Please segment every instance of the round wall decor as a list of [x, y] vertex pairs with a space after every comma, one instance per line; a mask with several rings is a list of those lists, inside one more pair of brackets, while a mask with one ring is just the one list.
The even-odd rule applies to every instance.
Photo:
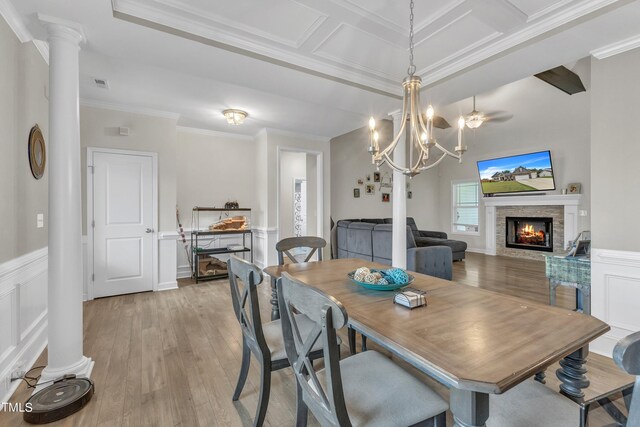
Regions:
[[29, 160], [31, 171], [35, 179], [41, 179], [44, 173], [46, 162], [46, 147], [43, 135], [38, 125], [36, 123], [30, 131], [28, 148], [29, 156]]

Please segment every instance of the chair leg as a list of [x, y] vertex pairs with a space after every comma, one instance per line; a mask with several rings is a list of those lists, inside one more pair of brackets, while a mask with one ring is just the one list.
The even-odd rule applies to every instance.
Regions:
[[434, 427], [446, 427], [446, 412], [443, 412], [435, 417], [434, 418]]
[[259, 399], [258, 406], [256, 412], [256, 416], [254, 420], [254, 427], [262, 427], [265, 418], [270, 396], [271, 373], [270, 366], [265, 366], [264, 360], [261, 364], [261, 383]]
[[349, 327], [348, 328], [348, 335], [349, 347], [350, 355], [352, 355], [356, 354], [356, 332], [353, 328]]
[[234, 392], [232, 400], [237, 401], [242, 391], [246, 381], [250, 365], [251, 353], [249, 348], [245, 340], [243, 338], [243, 347], [242, 362], [240, 371], [235, 391]]
[[297, 398], [296, 407], [296, 427], [306, 427], [308, 419], [308, 408], [306, 404], [303, 399], [302, 390], [298, 383], [297, 386], [297, 390], [296, 394]]

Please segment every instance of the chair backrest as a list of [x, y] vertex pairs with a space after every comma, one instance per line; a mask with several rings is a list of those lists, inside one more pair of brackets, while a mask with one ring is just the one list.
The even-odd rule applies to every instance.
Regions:
[[[263, 334], [257, 291], [257, 287], [263, 280], [263, 275], [259, 268], [253, 264], [234, 255], [231, 255], [227, 263], [231, 296], [234, 310], [236, 317], [240, 324], [244, 338], [247, 340], [247, 344], [255, 351], [260, 351], [264, 357], [270, 357], [270, 351]], [[242, 289], [238, 281], [242, 283]]]
[[[322, 425], [351, 427], [344, 399], [340, 369], [340, 354], [336, 331], [347, 324], [348, 316], [342, 304], [334, 298], [293, 278], [288, 273], [284, 273], [277, 283], [283, 333], [287, 355], [306, 405]], [[310, 354], [314, 345], [318, 340], [322, 340], [325, 376], [323, 382], [319, 381], [310, 358]], [[315, 325], [307, 336], [302, 336], [294, 312], [306, 315]]]
[[636, 376], [636, 379], [631, 400], [627, 422], [628, 426], [640, 426], [640, 332], [636, 332], [624, 338], [617, 343], [613, 351], [613, 359], [618, 366], [629, 374]]
[[284, 265], [284, 254], [294, 263], [298, 263], [299, 262], [290, 251], [291, 250], [297, 248], [307, 248], [311, 249], [303, 262], [308, 262], [317, 250], [318, 256], [318, 260], [322, 262], [322, 250], [326, 245], [326, 241], [320, 237], [310, 236], [302, 236], [300, 237], [293, 237], [280, 240], [276, 245], [276, 249], [278, 253], [278, 259], [279, 265]]

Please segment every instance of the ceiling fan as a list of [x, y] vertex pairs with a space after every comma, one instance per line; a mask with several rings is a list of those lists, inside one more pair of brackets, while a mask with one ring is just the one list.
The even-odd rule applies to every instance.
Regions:
[[473, 96], [473, 110], [465, 116], [465, 122], [468, 128], [472, 129], [476, 129], [486, 122], [504, 122], [509, 120], [514, 116], [504, 111], [493, 111], [488, 113], [484, 113], [476, 110], [476, 98], [477, 97]]

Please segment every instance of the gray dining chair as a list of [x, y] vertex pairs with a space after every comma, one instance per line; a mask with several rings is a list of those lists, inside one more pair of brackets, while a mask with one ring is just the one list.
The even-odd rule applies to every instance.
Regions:
[[[426, 425], [445, 426], [448, 403], [423, 383], [377, 351], [369, 351], [340, 360], [339, 348], [336, 344], [337, 330], [347, 325], [348, 315], [341, 303], [334, 298], [293, 278], [286, 272], [278, 281], [278, 289], [286, 351], [297, 382], [297, 396], [296, 427], [306, 426], [309, 409], [322, 426], [346, 427], [355, 426], [407, 426]], [[311, 362], [310, 351], [316, 342], [321, 342], [324, 354], [324, 368], [316, 372]], [[304, 332], [294, 311], [305, 315], [315, 324], [311, 331]]]
[[[232, 303], [236, 317], [240, 324], [243, 344], [242, 361], [239, 376], [232, 400], [238, 400], [245, 384], [249, 370], [252, 352], [260, 364], [261, 379], [259, 400], [254, 419], [254, 426], [263, 426], [270, 395], [271, 372], [290, 366], [286, 353], [280, 320], [262, 324], [258, 300], [257, 287], [263, 280], [263, 275], [258, 267], [236, 256], [232, 255], [227, 263]], [[302, 333], [308, 333], [315, 327], [315, 323], [305, 316], [299, 315], [296, 320]], [[323, 357], [322, 343], [317, 343], [309, 348], [310, 361]]]
[[[421, 251], [417, 252], [415, 257], [411, 257], [407, 265], [407, 270], [412, 271], [418, 271], [418, 266], [420, 267], [420, 271], [424, 274], [446, 280], [452, 280], [452, 252], [450, 248], [445, 246], [433, 246], [426, 248], [421, 248]], [[356, 339], [357, 335], [354, 329], [348, 327], [348, 337], [350, 353], [356, 354]], [[367, 350], [367, 336], [361, 335], [361, 349], [363, 352]]]
[[323, 257], [323, 253], [322, 249], [326, 246], [326, 241], [320, 237], [312, 236], [302, 236], [300, 237], [292, 237], [283, 239], [276, 243], [276, 248], [278, 255], [278, 265], [284, 265], [285, 261], [284, 254], [293, 263], [297, 263], [301, 262], [295, 255], [291, 253], [291, 250], [306, 248], [311, 249], [306, 255], [305, 259], [302, 262], [309, 262], [316, 252], [318, 261], [322, 261]]
[[628, 408], [627, 427], [640, 426], [640, 332], [636, 332], [624, 338], [617, 343], [613, 351], [613, 359], [618, 366], [627, 373], [636, 377], [632, 395], [630, 401], [626, 401]]

